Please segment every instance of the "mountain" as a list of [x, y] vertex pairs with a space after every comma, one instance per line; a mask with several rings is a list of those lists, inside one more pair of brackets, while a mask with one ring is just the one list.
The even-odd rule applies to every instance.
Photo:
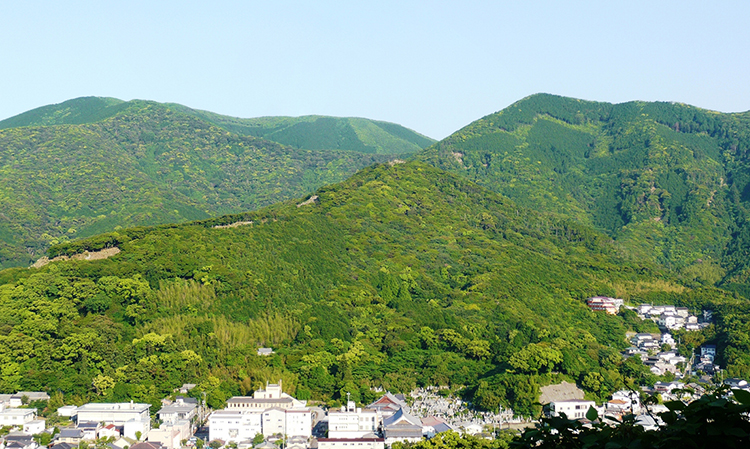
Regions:
[[404, 154], [417, 152], [434, 143], [435, 140], [393, 123], [362, 118], [346, 118], [322, 116], [239, 118], [220, 115], [210, 112], [190, 109], [180, 105], [170, 105], [177, 110], [194, 115], [217, 126], [241, 135], [248, 135], [262, 138], [297, 148], [313, 150], [321, 150], [336, 149], [378, 154]]
[[750, 208], [750, 113], [723, 114], [682, 104], [635, 102], [613, 104], [585, 101], [544, 94], [529, 96], [503, 110], [476, 121], [419, 154], [419, 159], [461, 175], [510, 198], [524, 206], [552, 212], [598, 229], [614, 238], [631, 257], [651, 261], [679, 271], [685, 279], [709, 285], [718, 284], [750, 296], [750, 245], [748, 221]]
[[[298, 149], [311, 150], [342, 150], [373, 154], [401, 154], [414, 153], [432, 144], [435, 140], [397, 124], [363, 118], [347, 118], [324, 116], [238, 118], [206, 111], [198, 110], [174, 103], [160, 104], [174, 111], [192, 116], [238, 135], [262, 138]], [[114, 98], [92, 97], [81, 97], [58, 104], [43, 106], [7, 119], [0, 121], [0, 129], [19, 127], [59, 125], [75, 125], [97, 122], [116, 115], [138, 101], [125, 102]]]
[[[651, 375], [642, 365], [624, 362], [617, 352], [625, 347], [625, 331], [654, 330], [630, 312], [618, 317], [590, 311], [582, 299], [595, 294], [619, 295], [700, 305], [724, 297], [720, 290], [692, 290], [673, 282], [659, 267], [621, 257], [618, 245], [605, 235], [571, 221], [528, 209], [459, 177], [418, 162], [382, 164], [363, 169], [345, 182], [320, 188], [313, 194], [256, 211], [184, 224], [127, 229], [52, 247], [50, 257], [117, 247], [121, 252], [106, 259], [57, 261], [36, 269], [17, 268], [0, 272], [0, 360], [6, 368], [0, 374], [0, 390], [48, 388], [86, 396], [93, 383], [104, 400], [119, 400], [126, 397], [151, 401], [185, 382], [200, 383], [213, 407], [230, 395], [249, 391], [268, 378], [283, 378], [285, 387], [302, 398], [338, 399], [350, 392], [356, 400], [367, 402], [375, 385], [403, 392], [420, 385], [470, 386], [475, 403], [490, 410], [504, 403], [525, 414], [534, 414], [539, 385], [562, 379], [576, 379], [595, 395], [603, 395], [633, 379]], [[277, 354], [267, 358], [254, 355], [258, 346], [272, 346]]]
[[[123, 102], [117, 99], [88, 97], [36, 109], [0, 122], [0, 267], [26, 265], [42, 255], [50, 245], [72, 238], [87, 236], [123, 227], [185, 221], [254, 209], [309, 192], [320, 186], [342, 180], [364, 166], [391, 159], [393, 155], [334, 149], [299, 149], [251, 136], [233, 133], [191, 114], [179, 112], [187, 108], [144, 101]], [[213, 115], [214, 122], [222, 116]], [[398, 152], [403, 146], [394, 145]]]

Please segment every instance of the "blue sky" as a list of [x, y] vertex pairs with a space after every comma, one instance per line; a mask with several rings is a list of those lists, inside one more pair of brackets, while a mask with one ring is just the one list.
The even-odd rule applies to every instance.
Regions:
[[437, 139], [535, 92], [546, 92], [597, 101], [662, 100], [677, 101], [724, 112], [750, 111], [750, 1], [660, 1], [482, 1], [472, 2], [410, 1], [263, 1], [119, 1], [0, 2], [0, 120], [39, 106], [90, 95], [180, 103], [187, 106], [240, 117], [312, 114], [365, 117], [396, 122]]

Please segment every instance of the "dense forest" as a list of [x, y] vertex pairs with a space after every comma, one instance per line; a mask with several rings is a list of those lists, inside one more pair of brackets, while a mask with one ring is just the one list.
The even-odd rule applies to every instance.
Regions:
[[[403, 161], [375, 151], [310, 150], [269, 142], [254, 135], [292, 135], [305, 129], [341, 129], [343, 121], [317, 123], [320, 118], [231, 119], [172, 105], [96, 98], [90, 108], [50, 108], [19, 118], [0, 134], [4, 148], [1, 179], [0, 250], [10, 255], [13, 232], [26, 232], [26, 252], [57, 257], [116, 248], [121, 252], [101, 261], [67, 260], [35, 268], [12, 268], [0, 272], [0, 390], [60, 390], [77, 402], [91, 399], [157, 401], [184, 382], [200, 384], [194, 394], [206, 393], [210, 406], [218, 407], [231, 395], [248, 393], [270, 379], [281, 378], [292, 395], [336, 403], [349, 392], [358, 403], [373, 399], [373, 386], [406, 392], [419, 385], [446, 385], [485, 411], [511, 406], [517, 414], [537, 416], [540, 386], [564, 380], [577, 382], [592, 399], [602, 400], [615, 390], [659, 380], [637, 359], [622, 359], [626, 331], [657, 331], [628, 310], [614, 316], [589, 311], [583, 300], [592, 295], [618, 296], [634, 303], [664, 303], [714, 311], [714, 325], [699, 332], [678, 333], [683, 353], [709, 341], [719, 345], [719, 362], [728, 376], [750, 377], [750, 229], [747, 225], [750, 196], [750, 115], [714, 113], [679, 104], [638, 102], [614, 105], [537, 94], [480, 120]], [[70, 164], [90, 153], [97, 156], [87, 166]], [[260, 345], [274, 348], [272, 357], [257, 356]], [[348, 180], [331, 184], [366, 165]]]
[[[220, 406], [228, 396], [249, 392], [270, 378], [282, 378], [288, 391], [300, 397], [336, 401], [350, 391], [354, 400], [365, 402], [373, 398], [372, 386], [406, 392], [418, 385], [445, 385], [460, 390], [482, 410], [511, 405], [518, 414], [536, 415], [539, 386], [564, 379], [576, 381], [593, 397], [602, 398], [623, 386], [656, 380], [640, 362], [620, 358], [626, 330], [655, 330], [629, 312], [616, 317], [590, 311], [583, 300], [593, 294], [606, 294], [715, 309], [720, 319], [714, 332], [725, 337], [726, 354], [736, 351], [737, 357], [726, 361], [737, 374], [750, 369], [746, 340], [736, 340], [730, 317], [744, 312], [744, 303], [715, 288], [687, 288], [657, 265], [623, 256], [619, 244], [598, 231], [551, 214], [535, 212], [461, 178], [417, 162], [383, 164], [362, 170], [345, 182], [318, 189], [314, 195], [252, 212], [185, 224], [123, 230], [52, 247], [50, 255], [71, 254], [117, 246], [122, 252], [106, 260], [53, 262], [39, 269], [11, 269], [0, 272], [0, 359], [2, 363], [0, 390], [61, 390], [75, 397], [155, 402], [184, 382], [199, 383], [213, 407]], [[256, 356], [258, 346], [274, 347], [274, 356]], [[707, 334], [697, 334], [685, 344], [698, 345]], [[215, 227], [240, 222], [251, 223], [234, 227]]]
[[684, 279], [707, 285], [718, 285], [749, 297], [750, 228], [746, 225], [750, 214], [750, 114], [722, 114], [681, 104], [634, 102], [613, 105], [540, 94], [526, 98], [503, 110], [472, 123], [419, 155], [420, 159], [467, 177], [526, 206], [553, 212], [599, 229], [616, 239], [633, 257], [650, 260], [680, 273]]
[[[178, 111], [187, 108], [142, 101], [123, 102], [118, 100], [90, 97], [40, 108], [0, 122], [0, 267], [25, 266], [42, 256], [50, 245], [124, 227], [180, 222], [251, 210], [312, 191], [318, 187], [345, 179], [358, 169], [394, 156], [354, 151], [364, 143], [351, 136], [335, 148], [291, 147], [254, 137], [230, 132], [192, 114]], [[417, 134], [393, 124], [394, 133], [368, 134], [370, 143], [381, 145], [400, 139], [401, 135]], [[324, 141], [342, 139], [340, 129], [308, 128], [307, 138]], [[425, 146], [433, 141], [421, 140]]]

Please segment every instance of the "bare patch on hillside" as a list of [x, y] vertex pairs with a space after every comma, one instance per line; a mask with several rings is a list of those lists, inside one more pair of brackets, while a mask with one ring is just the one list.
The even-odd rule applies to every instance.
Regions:
[[559, 384], [552, 385], [541, 387], [540, 404], [546, 404], [555, 401], [559, 401], [573, 399], [584, 399], [584, 392], [573, 383], [563, 381]]
[[464, 154], [460, 152], [451, 152], [451, 154], [456, 160], [458, 162], [463, 165], [463, 158]]
[[296, 205], [297, 208], [307, 205], [315, 203], [318, 198], [320, 198], [316, 195], [314, 195], [307, 200]]
[[41, 258], [31, 265], [31, 268], [40, 268], [52, 262], [67, 260], [100, 260], [108, 258], [122, 252], [118, 247], [110, 247], [112, 248], [107, 248], [97, 251], [89, 252], [89, 251], [71, 256], [67, 256], [63, 255], [50, 259], [46, 256]]
[[250, 225], [253, 224], [253, 221], [240, 221], [225, 225], [217, 225], [213, 226], [214, 229], [233, 228], [246, 225]]

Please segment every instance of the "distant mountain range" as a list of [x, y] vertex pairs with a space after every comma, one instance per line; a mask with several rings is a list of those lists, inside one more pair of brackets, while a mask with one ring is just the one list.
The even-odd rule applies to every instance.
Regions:
[[368, 120], [327, 117], [236, 119], [174, 105], [137, 100], [128, 102], [110, 98], [87, 97], [35, 109], [0, 122], [0, 266], [24, 265], [41, 256], [49, 245], [72, 238], [87, 236], [121, 227], [178, 222], [253, 209], [308, 192], [326, 184], [343, 180], [360, 168], [418, 150], [434, 141], [398, 125]]

